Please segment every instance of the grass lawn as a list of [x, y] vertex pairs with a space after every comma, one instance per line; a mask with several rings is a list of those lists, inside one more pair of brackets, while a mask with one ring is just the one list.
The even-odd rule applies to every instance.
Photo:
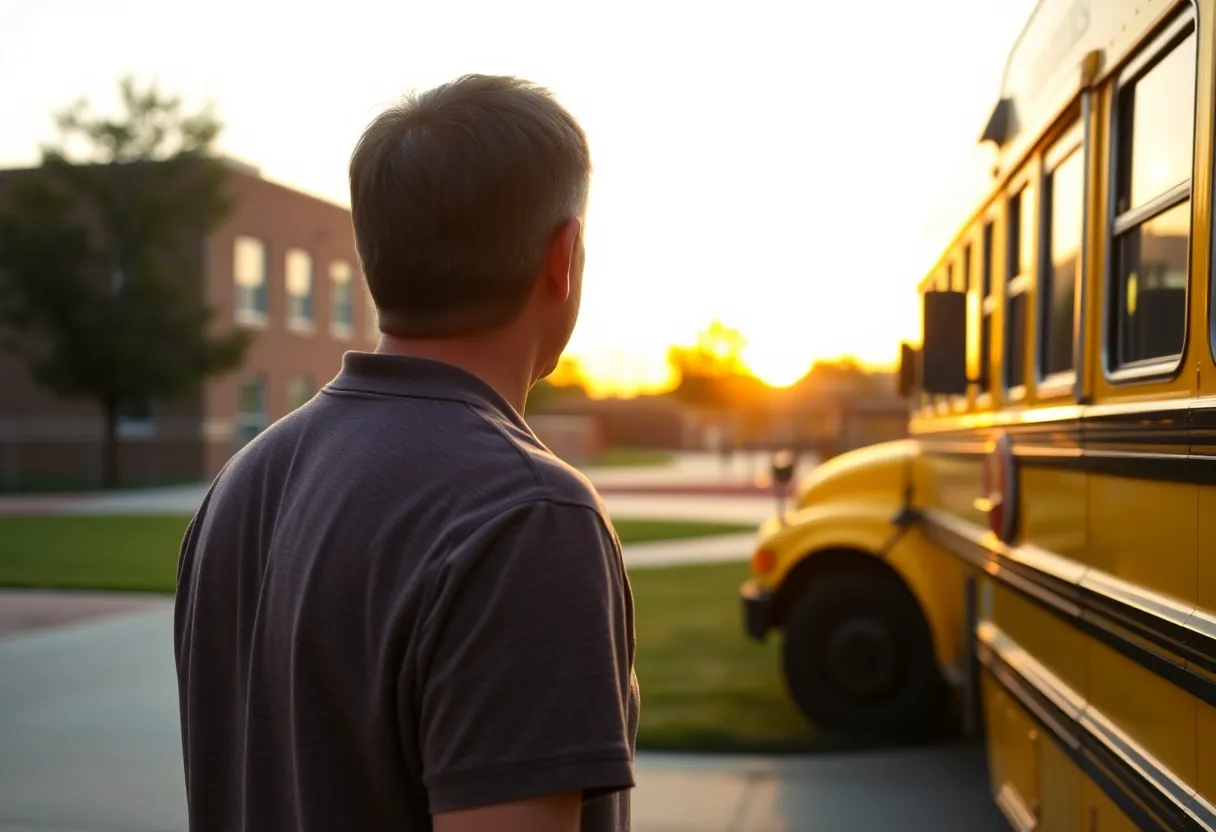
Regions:
[[[845, 747], [850, 744], [816, 730], [801, 717], [786, 694], [779, 672], [778, 639], [760, 645], [747, 639], [742, 631], [736, 591], [748, 568], [741, 563], [634, 569], [629, 573], [635, 598], [638, 652], [636, 662], [643, 703], [638, 743], [644, 749], [744, 751], [798, 751]], [[0, 586], [156, 592], [171, 592], [175, 581], [178, 546], [189, 518], [181, 516], [83, 516], [67, 517], [0, 518]], [[673, 522], [624, 518], [613, 521], [623, 543], [713, 535], [749, 528], [722, 524]]]
[[652, 449], [622, 448], [609, 448], [594, 462], [587, 467], [640, 467], [669, 465], [675, 457], [670, 452]]
[[[147, 592], [171, 592], [175, 586], [177, 554], [189, 516], [138, 516], [0, 517], [0, 587], [26, 587]], [[621, 519], [613, 522], [624, 544], [695, 537], [735, 532], [752, 528], [728, 524]]]
[[172, 515], [140, 516], [0, 517], [0, 586], [147, 592], [172, 592], [175, 585], [178, 552], [189, 517]]
[[638, 747], [653, 750], [759, 752], [804, 751], [852, 747], [857, 743], [816, 730], [797, 710], [785, 690], [779, 667], [779, 639], [773, 635], [764, 643], [753, 642], [743, 634], [737, 589], [748, 573], [744, 563], [632, 569], [630, 575], [635, 600], [637, 645], [636, 666], [642, 700]]
[[613, 525], [623, 545], [704, 537], [731, 533], [755, 532], [756, 528], [755, 524], [744, 525], [740, 524], [694, 521], [676, 521], [656, 519], [636, 519], [625, 518], [613, 520]]

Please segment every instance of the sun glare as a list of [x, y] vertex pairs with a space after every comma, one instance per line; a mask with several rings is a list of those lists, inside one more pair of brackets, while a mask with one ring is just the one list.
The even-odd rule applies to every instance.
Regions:
[[780, 388], [788, 387], [798, 381], [809, 371], [812, 361], [806, 354], [799, 350], [770, 344], [749, 344], [744, 349], [741, 356], [743, 361], [753, 374], [770, 386]]

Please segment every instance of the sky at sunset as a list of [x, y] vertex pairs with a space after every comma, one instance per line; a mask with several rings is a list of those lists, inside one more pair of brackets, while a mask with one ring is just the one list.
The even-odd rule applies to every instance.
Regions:
[[975, 143], [997, 94], [1007, 51], [1033, 7], [1033, 0], [927, 0], [922, 3], [834, 3], [756, 2], [719, 6], [690, 2], [374, 2], [354, 0], [317, 7], [269, 0], [213, 0], [203, 5], [169, 0], [5, 0], [1, 5], [0, 166], [32, 164], [52, 128], [50, 113], [82, 94], [104, 107], [115, 101], [116, 77], [131, 72], [197, 104], [212, 99], [226, 126], [220, 149], [259, 166], [268, 178], [347, 205], [346, 164], [357, 135], [373, 115], [409, 88], [430, 86], [466, 72], [512, 73], [549, 85], [588, 131], [596, 169], [588, 221], [585, 311], [570, 347], [604, 389], [630, 392], [664, 382], [666, 346], [689, 341], [715, 317], [744, 332], [749, 366], [767, 380], [786, 384], [817, 359], [847, 355], [878, 365], [894, 361], [900, 340], [919, 336], [915, 286], [978, 196], [989, 155]]

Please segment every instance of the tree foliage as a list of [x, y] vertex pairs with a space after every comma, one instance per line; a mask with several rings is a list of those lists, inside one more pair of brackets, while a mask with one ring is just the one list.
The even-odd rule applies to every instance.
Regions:
[[554, 371], [547, 377], [541, 380], [531, 388], [527, 401], [527, 409], [529, 413], [540, 413], [559, 404], [587, 398], [585, 375], [581, 364], [574, 356], [562, 355]]
[[250, 336], [240, 329], [215, 334], [203, 290], [202, 240], [231, 210], [225, 170], [209, 156], [222, 124], [208, 109], [186, 114], [179, 98], [162, 94], [154, 84], [142, 89], [130, 78], [120, 81], [122, 112], [117, 118], [94, 113], [86, 101], [78, 101], [55, 116], [57, 140], [43, 148], [41, 165], [34, 171], [12, 173], [0, 219], [0, 325], [4, 347], [24, 358], [35, 380], [58, 394], [95, 401], [104, 417], [103, 481], [106, 486], [117, 483], [117, 424], [124, 409], [195, 393], [206, 377], [240, 365]]
[[751, 374], [741, 357], [747, 342], [740, 332], [715, 319], [706, 329], [699, 333], [695, 343], [690, 346], [675, 345], [669, 349], [668, 359], [681, 378], [673, 394], [681, 400], [693, 405], [715, 411], [738, 411], [761, 404], [765, 399], [768, 388]]

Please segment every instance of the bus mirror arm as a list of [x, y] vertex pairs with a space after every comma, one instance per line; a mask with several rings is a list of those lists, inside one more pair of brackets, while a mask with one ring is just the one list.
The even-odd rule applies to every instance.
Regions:
[[913, 475], [913, 459], [909, 456], [904, 462], [904, 473], [903, 492], [901, 504], [890, 521], [895, 528], [887, 539], [880, 547], [878, 553], [879, 558], [885, 557], [906, 533], [910, 529], [922, 522], [923, 516], [914, 504]]

